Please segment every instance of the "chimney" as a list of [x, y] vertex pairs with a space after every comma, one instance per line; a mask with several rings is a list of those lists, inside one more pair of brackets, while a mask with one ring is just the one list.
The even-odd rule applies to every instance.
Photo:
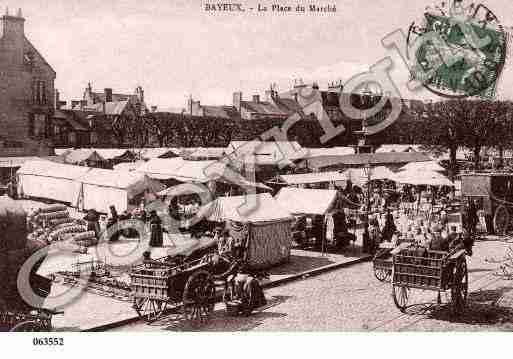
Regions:
[[[6, 13], [1, 17], [0, 38], [4, 38], [4, 41], [8, 41], [13, 48], [23, 48], [24, 38], [24, 24], [25, 20], [22, 16], [21, 9], [18, 10], [18, 16], [10, 15], [6, 7]], [[20, 59], [18, 59], [21, 63], [23, 55], [20, 50]]]
[[56, 89], [55, 88], [54, 103], [54, 109], [60, 109], [61, 104], [59, 91]]
[[233, 93], [233, 105], [236, 109], [236, 110], [240, 112], [241, 108], [242, 96], [242, 92], [238, 91]]
[[105, 88], [104, 90], [105, 98], [105, 102], [112, 102], [112, 88]]
[[140, 103], [144, 102], [144, 91], [141, 86], [137, 86], [135, 92], [136, 95]]
[[260, 98], [259, 95], [253, 95], [253, 102], [258, 103], [260, 102]]

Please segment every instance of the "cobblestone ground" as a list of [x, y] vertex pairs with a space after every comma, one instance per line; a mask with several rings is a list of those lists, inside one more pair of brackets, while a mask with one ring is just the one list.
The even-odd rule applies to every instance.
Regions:
[[[200, 330], [210, 331], [347, 331], [509, 331], [513, 329], [513, 281], [494, 274], [500, 265], [489, 260], [503, 258], [509, 244], [504, 241], [489, 240], [477, 242], [474, 248], [474, 255], [468, 258], [469, 274], [469, 303], [465, 314], [457, 318], [453, 317], [446, 303], [450, 299], [450, 295], [442, 295], [442, 305], [436, 305], [436, 292], [412, 290], [410, 303], [416, 303], [403, 314], [394, 305], [391, 295], [391, 284], [379, 282], [373, 275], [372, 263], [362, 263], [314, 277], [290, 283], [286, 285], [266, 290], [266, 296], [270, 302], [268, 307], [247, 317], [230, 317], [226, 315], [222, 304], [217, 305], [212, 320]], [[141, 322], [115, 329], [122, 331], [177, 331], [192, 330], [178, 315], [172, 315], [150, 325]]]

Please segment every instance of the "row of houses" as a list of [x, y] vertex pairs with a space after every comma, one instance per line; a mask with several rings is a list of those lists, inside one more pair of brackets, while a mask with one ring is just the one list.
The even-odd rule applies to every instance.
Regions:
[[[151, 113], [160, 113], [156, 107], [146, 105], [143, 87], [137, 86], [132, 93], [114, 92], [112, 88], [94, 89], [92, 84], [88, 83], [83, 92], [82, 98], [62, 101], [54, 84], [56, 72], [25, 36], [24, 25], [25, 21], [20, 10], [14, 15], [7, 13], [0, 18], [0, 87], [2, 94], [0, 101], [0, 125], [4, 130], [0, 135], [0, 157], [21, 156], [51, 156], [53, 147], [115, 147], [121, 144], [115, 133], [115, 126], [127, 119], [136, 122], [143, 117]], [[221, 106], [206, 105], [191, 97], [179, 112], [192, 118], [198, 117], [228, 119], [239, 121], [256, 121], [267, 120], [284, 121], [293, 116], [310, 119], [323, 119], [327, 117], [334, 123], [344, 122], [345, 128], [357, 130], [361, 121], [351, 122], [341, 113], [339, 99], [343, 89], [341, 85], [331, 86], [322, 91], [317, 84], [305, 84], [300, 81], [295, 83], [291, 89], [280, 93], [272, 86], [262, 95], [254, 95], [249, 99], [244, 97], [242, 92], [236, 90], [233, 94], [232, 103]], [[351, 97], [357, 107], [364, 101], [360, 94], [344, 94]], [[411, 101], [404, 101], [407, 106], [411, 106]]]

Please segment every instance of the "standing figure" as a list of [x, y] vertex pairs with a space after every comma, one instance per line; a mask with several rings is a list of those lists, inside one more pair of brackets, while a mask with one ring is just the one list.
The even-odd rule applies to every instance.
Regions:
[[387, 214], [386, 214], [382, 237], [383, 241], [390, 241], [392, 236], [397, 230], [397, 228], [394, 221], [394, 217], [390, 211], [391, 210], [387, 209]]
[[100, 233], [99, 214], [94, 209], [90, 209], [84, 217], [83, 219], [87, 222], [87, 231], [94, 231], [96, 236], [94, 237], [99, 238]]
[[[107, 222], [107, 229], [111, 228], [111, 227], [116, 225], [119, 219], [118, 213], [117, 212], [115, 206], [112, 205], [109, 207], [110, 211], [110, 215]], [[113, 233], [109, 239], [112, 241], [116, 241], [119, 239], [119, 235], [120, 235], [119, 231], [115, 230], [117, 228], [113, 228], [111, 229], [111, 233]]]
[[154, 210], [150, 212], [150, 216], [149, 220], [150, 224], [150, 243], [149, 243], [151, 247], [162, 247], [163, 245], [163, 233], [162, 222], [160, 218], [155, 210]]

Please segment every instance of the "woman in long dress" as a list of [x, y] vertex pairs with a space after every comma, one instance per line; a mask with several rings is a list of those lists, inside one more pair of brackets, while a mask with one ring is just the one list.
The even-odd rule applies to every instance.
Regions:
[[149, 243], [151, 247], [162, 247], [163, 245], [163, 235], [162, 222], [160, 218], [157, 214], [156, 211], [152, 211], [150, 215], [150, 243]]

